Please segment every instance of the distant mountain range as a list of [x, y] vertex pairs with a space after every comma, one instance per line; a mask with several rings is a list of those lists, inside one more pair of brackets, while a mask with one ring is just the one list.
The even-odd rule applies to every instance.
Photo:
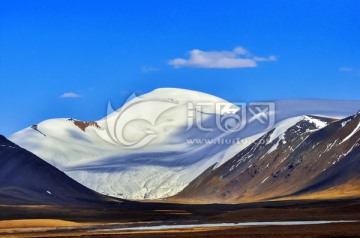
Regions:
[[[216, 118], [227, 115], [208, 106], [193, 107], [203, 103], [236, 106], [219, 98], [203, 93], [181, 89], [159, 89], [127, 102], [121, 109], [114, 111], [107, 117], [97, 121], [87, 122], [70, 118], [51, 119], [31, 126], [12, 135], [9, 139], [27, 150], [49, 163], [42, 162], [55, 171], [61, 172], [63, 185], [59, 186], [82, 186], [66, 176], [67, 175], [83, 185], [100, 193], [127, 199], [168, 199], [172, 201], [210, 203], [233, 203], [274, 199], [305, 198], [359, 197], [359, 172], [360, 129], [359, 114], [353, 115], [360, 107], [360, 101], [306, 100], [289, 100], [275, 101], [276, 109], [268, 112], [276, 115], [275, 124], [270, 128], [256, 120], [240, 131], [229, 133], [219, 129]], [[195, 115], [190, 113], [195, 113], [203, 119], [201, 126], [212, 130], [204, 130], [195, 125], [189, 126], [189, 118]], [[64, 194], [54, 190], [55, 186], [45, 187], [38, 193], [50, 199], [52, 194]], [[99, 199], [98, 194], [82, 187], [79, 193], [84, 194], [85, 199]], [[241, 143], [219, 143], [215, 141], [235, 141], [241, 139]], [[136, 141], [147, 143], [140, 147], [132, 147]], [[10, 151], [3, 151], [1, 156], [9, 156]], [[119, 125], [125, 129], [119, 134]], [[72, 193], [71, 198], [81, 196]], [[23, 184], [22, 188], [26, 188], [31, 185]], [[189, 113], [189, 103], [193, 106]], [[128, 119], [122, 122], [120, 117]]]

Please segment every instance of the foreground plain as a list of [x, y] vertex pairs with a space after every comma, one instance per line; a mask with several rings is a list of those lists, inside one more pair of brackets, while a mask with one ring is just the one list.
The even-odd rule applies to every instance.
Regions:
[[[0, 227], [0, 236], [33, 237], [49, 237], [53, 236], [60, 237], [119, 237], [238, 237], [360, 237], [360, 199], [350, 200], [331, 200], [280, 201], [227, 205], [222, 204], [200, 205], [157, 203], [145, 203], [127, 202], [113, 206], [107, 205], [95, 207], [71, 207], [49, 206], [0, 206], [0, 219], [3, 223]], [[219, 227], [201, 228], [142, 231], [102, 231], [102, 229], [111, 229], [158, 225], [204, 224], [240, 222], [271, 221], [328, 221], [351, 220], [355, 222], [312, 225], [271, 226], [237, 227]], [[11, 226], [8, 221], [12, 221]]]

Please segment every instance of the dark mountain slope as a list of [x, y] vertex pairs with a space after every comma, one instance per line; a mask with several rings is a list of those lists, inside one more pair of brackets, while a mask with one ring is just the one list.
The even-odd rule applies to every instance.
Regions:
[[70, 178], [65, 174], [28, 151], [11, 142], [4, 137], [0, 135], [0, 204], [34, 204], [79, 205], [84, 205], [99, 204], [111, 201], [112, 199], [97, 193], [87, 188]]

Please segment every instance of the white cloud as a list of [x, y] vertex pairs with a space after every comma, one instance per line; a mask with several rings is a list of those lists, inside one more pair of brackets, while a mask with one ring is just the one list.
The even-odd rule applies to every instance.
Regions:
[[82, 96], [75, 93], [71, 92], [67, 92], [63, 94], [59, 97], [62, 98], [78, 98]]
[[233, 52], [240, 55], [248, 55], [249, 53], [245, 48], [241, 47], [238, 47], [234, 48]]
[[253, 57], [253, 60], [258, 61], [277, 61], [277, 57], [272, 55], [268, 57]]
[[148, 73], [157, 71], [160, 69], [150, 66], [143, 66], [141, 69], [142, 72], [144, 73]]
[[257, 62], [264, 61], [276, 61], [277, 59], [275, 56], [263, 57], [252, 56], [249, 51], [242, 47], [237, 47], [230, 51], [203, 51], [196, 49], [189, 51], [190, 56], [188, 59], [178, 58], [168, 61], [169, 64], [176, 68], [185, 67], [210, 68], [222, 68], [227, 69], [234, 68], [238, 68], [257, 67]]
[[340, 71], [345, 72], [353, 71], [353, 69], [348, 67], [342, 67], [338, 70]]

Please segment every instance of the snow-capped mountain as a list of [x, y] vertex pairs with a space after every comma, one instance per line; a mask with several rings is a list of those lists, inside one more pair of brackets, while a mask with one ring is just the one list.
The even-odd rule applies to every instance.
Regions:
[[[172, 196], [180, 192], [191, 182], [211, 167], [219, 167], [269, 131], [267, 126], [255, 120], [240, 131], [231, 133], [225, 132], [217, 124], [217, 118], [224, 119], [222, 126], [226, 126], [228, 112], [235, 112], [235, 115], [241, 115], [241, 108], [215, 96], [189, 90], [166, 88], [155, 90], [149, 93], [130, 100], [119, 110], [114, 111], [110, 108], [108, 116], [98, 121], [86, 122], [69, 118], [63, 118], [47, 120], [18, 132], [11, 136], [11, 140], [55, 166], [80, 183], [101, 193], [128, 199], [154, 199]], [[276, 103], [276, 111], [269, 111], [269, 114], [276, 113], [277, 128], [273, 132], [273, 136], [298, 122], [306, 112], [320, 116], [332, 116], [343, 117], [352, 113], [359, 104], [352, 101], [343, 102], [342, 107], [335, 107], [341, 102], [294, 100], [296, 107], [292, 107], [287, 101], [280, 101]], [[314, 117], [307, 117], [311, 122], [308, 129], [318, 129], [328, 123], [328, 119], [321, 119]], [[274, 137], [272, 146], [274, 151], [278, 143]], [[194, 117], [202, 119], [200, 124], [194, 123]], [[223, 110], [217, 110], [215, 105], [221, 105]], [[279, 121], [285, 119], [284, 123]]]
[[0, 202], [3, 204], [51, 204], [62, 205], [66, 204], [77, 205], [94, 205], [103, 203], [112, 200], [87, 188], [70, 178], [62, 172], [47, 163], [28, 151], [11, 142], [4, 137], [0, 135]]
[[174, 199], [201, 202], [242, 202], [269, 199], [310, 198], [347, 198], [360, 196], [360, 176], [359, 172], [360, 164], [360, 113], [341, 120], [332, 120], [324, 118], [308, 116], [290, 119], [280, 123], [272, 130], [265, 134], [220, 167], [206, 171], [186, 187], [180, 194], [176, 195]]
[[[73, 119], [65, 118], [48, 120], [23, 130], [11, 136], [11, 140], [19, 144], [58, 168], [79, 182], [101, 193], [130, 199], [159, 198], [170, 196], [177, 193], [212, 164], [221, 160], [226, 148], [230, 145], [220, 145], [213, 147], [207, 144], [201, 145], [187, 143], [186, 138], [215, 138], [221, 136], [222, 132], [218, 131], [202, 131], [194, 127], [186, 131], [188, 120], [188, 103], [208, 103], [212, 104], [219, 103], [233, 105], [221, 99], [202, 93], [187, 90], [173, 89], [158, 89], [139, 98], [132, 99], [119, 110], [113, 112], [107, 117], [95, 122], [83, 122]], [[126, 142], [138, 141], [149, 134], [158, 135], [145, 146], [138, 148], [130, 148], [116, 140], [122, 135]], [[199, 109], [195, 108], [205, 122], [204, 125], [216, 115], [214, 107], [210, 105]], [[155, 126], [151, 120], [158, 115]], [[144, 120], [131, 121], [131, 118], [140, 118]], [[120, 128], [125, 128], [124, 131], [115, 131]], [[130, 122], [125, 126], [120, 124]], [[144, 114], [147, 117], [141, 118]]]

